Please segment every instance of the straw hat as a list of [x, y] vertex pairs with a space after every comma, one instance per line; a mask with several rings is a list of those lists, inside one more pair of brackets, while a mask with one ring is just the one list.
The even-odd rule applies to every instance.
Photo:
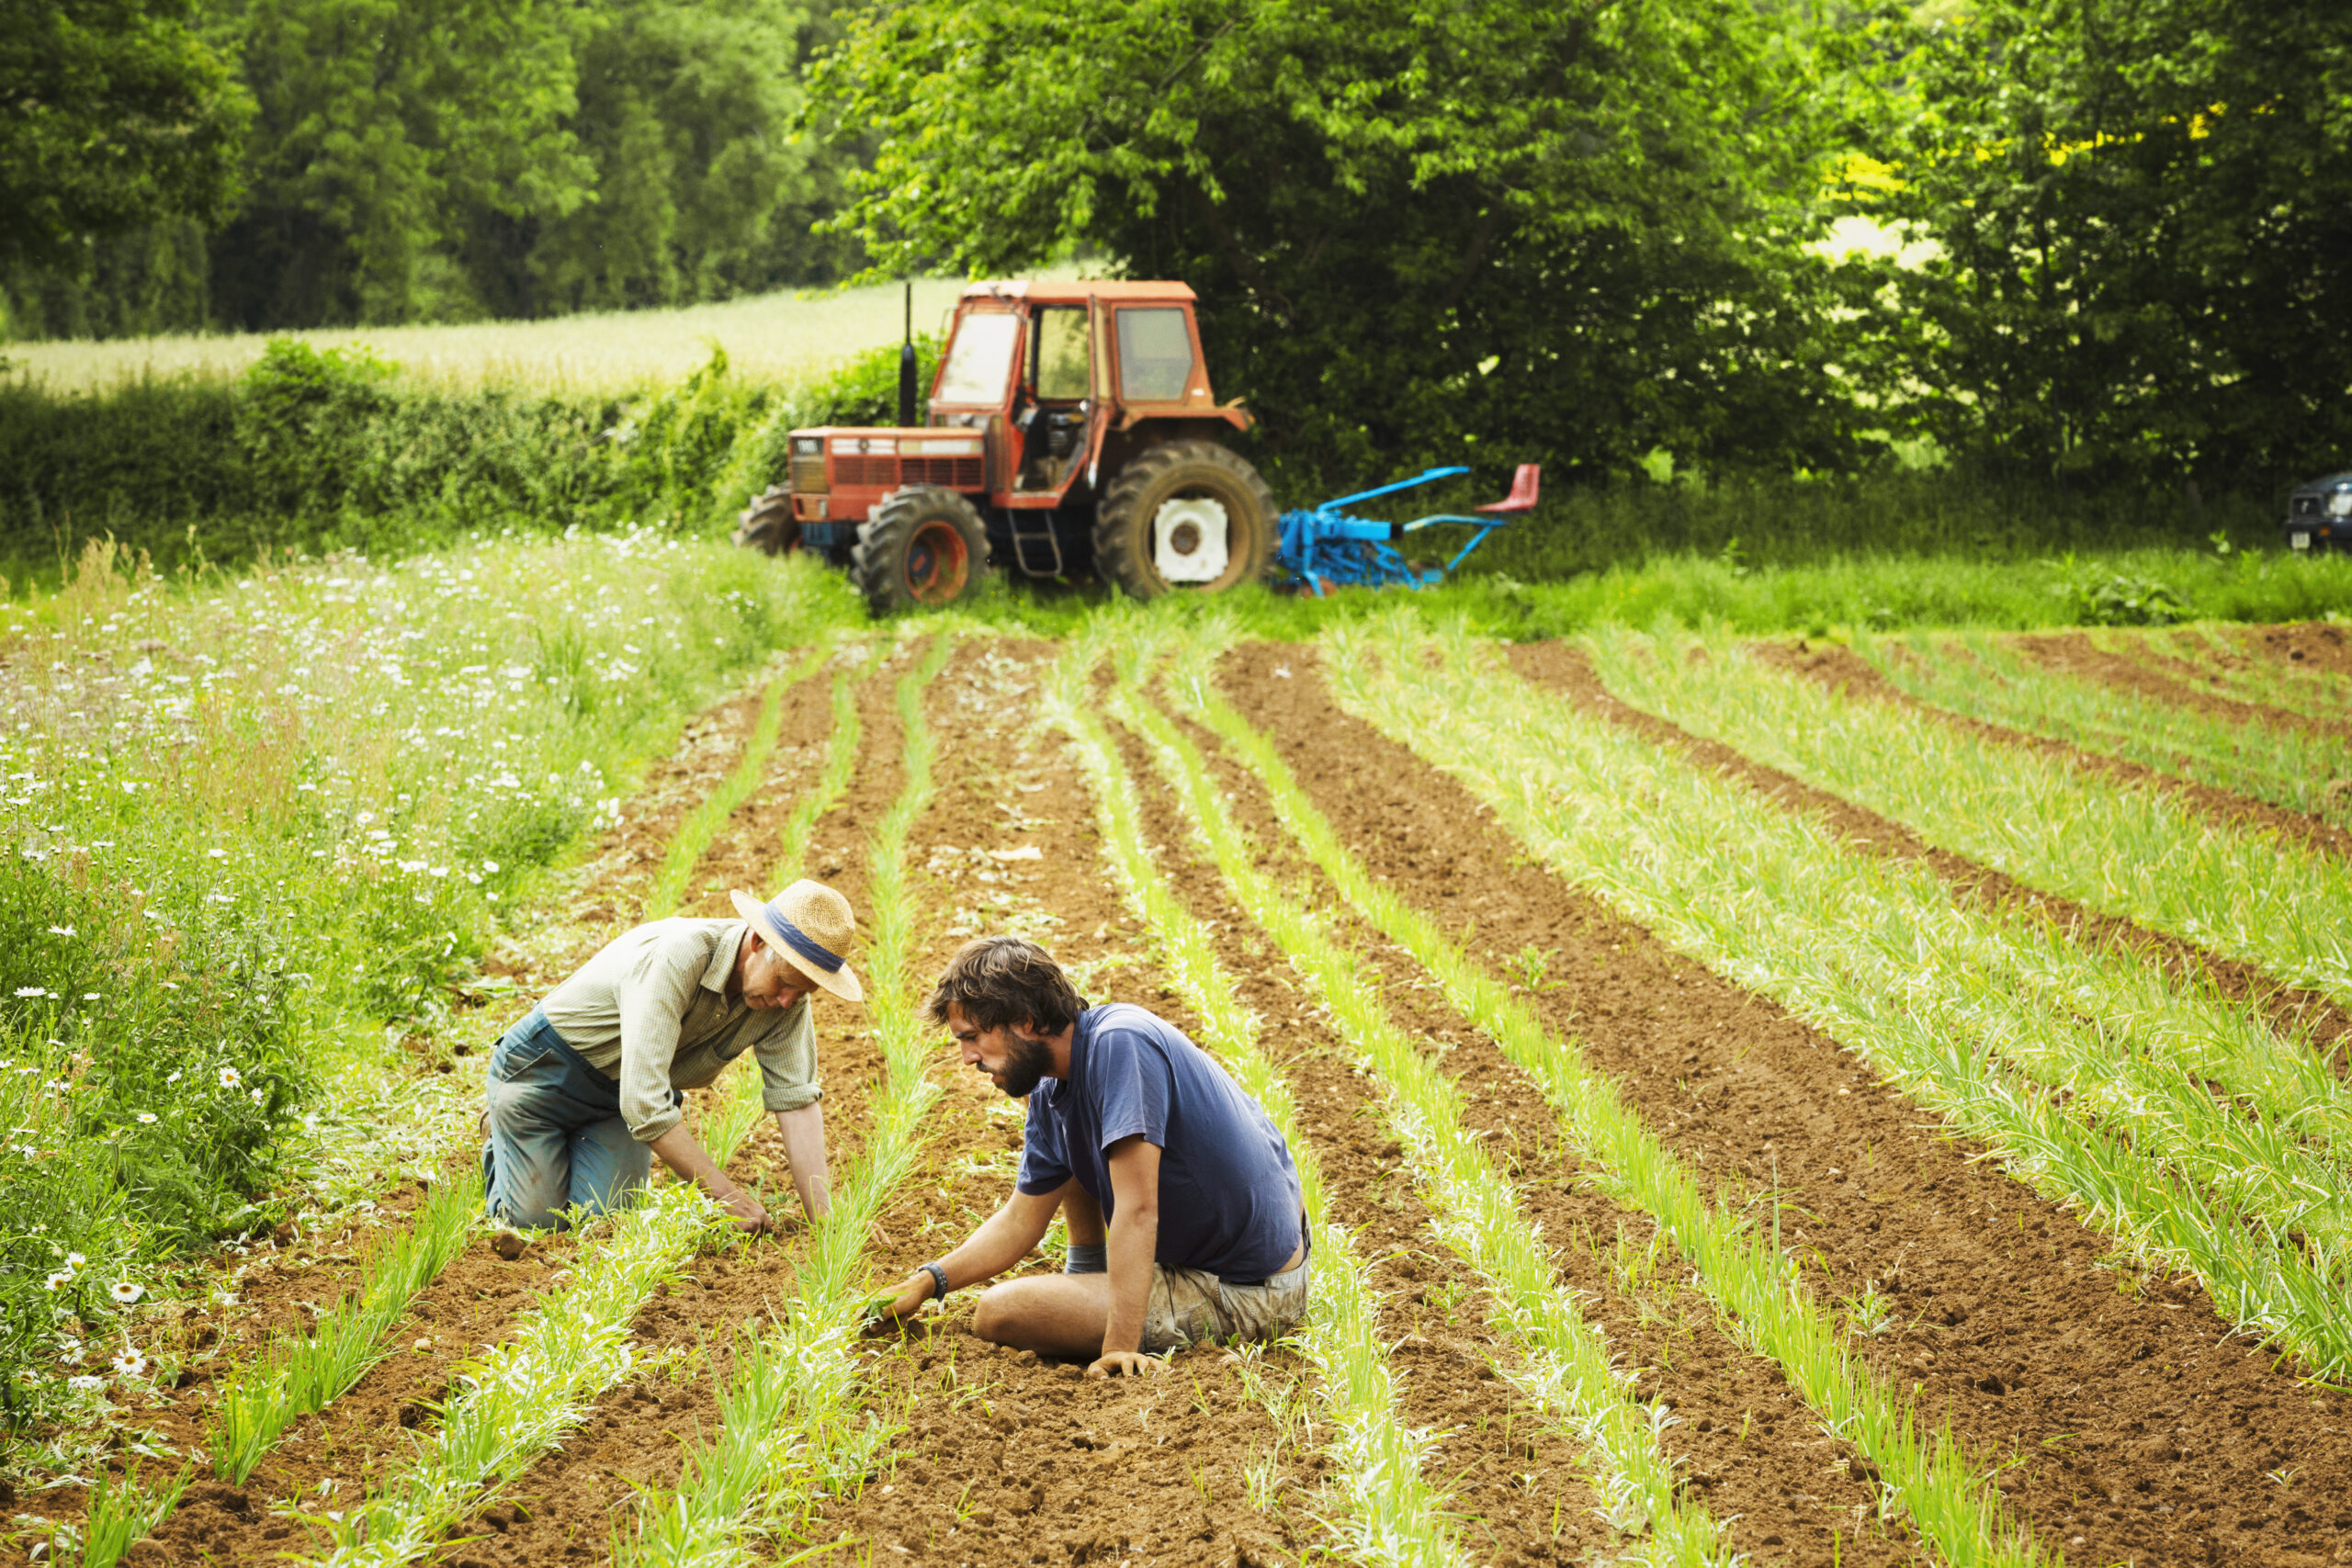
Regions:
[[764, 904], [738, 889], [729, 895], [738, 913], [770, 947], [824, 990], [847, 1001], [862, 1002], [865, 995], [860, 982], [842, 956], [854, 936], [854, 919], [848, 901], [835, 890], [812, 881], [799, 879]]

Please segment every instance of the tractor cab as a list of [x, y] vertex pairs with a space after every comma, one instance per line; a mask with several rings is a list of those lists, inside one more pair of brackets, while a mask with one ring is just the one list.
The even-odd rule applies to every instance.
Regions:
[[820, 549], [851, 567], [876, 609], [951, 603], [971, 592], [994, 570], [1057, 579], [1091, 569], [1140, 598], [1179, 588], [1213, 591], [1265, 574], [1278, 528], [1272, 499], [1252, 467], [1224, 443], [1251, 427], [1244, 409], [1215, 403], [1194, 320], [1193, 290], [1179, 282], [974, 283], [965, 290], [932, 386], [923, 423], [888, 428], [826, 427], [791, 432], [789, 482], [753, 502], [736, 536], [760, 547]]

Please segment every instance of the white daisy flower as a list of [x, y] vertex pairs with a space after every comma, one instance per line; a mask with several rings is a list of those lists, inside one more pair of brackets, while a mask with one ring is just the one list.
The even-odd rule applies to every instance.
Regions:
[[220, 1088], [235, 1088], [241, 1083], [241, 1076], [237, 1069], [231, 1066], [222, 1066], [218, 1070], [218, 1077]]
[[136, 1120], [142, 1124], [152, 1124], [158, 1121], [157, 1115], [152, 1112], [142, 1111], [136, 1114]]
[[65, 1261], [70, 1268], [77, 1269], [84, 1265], [86, 1261], [85, 1256], [78, 1252], [70, 1252], [66, 1255]]
[[109, 1288], [109, 1295], [119, 1303], [128, 1305], [139, 1300], [144, 1292], [144, 1286], [132, 1281], [123, 1280], [116, 1283]]
[[94, 1374], [80, 1374], [67, 1380], [68, 1388], [78, 1393], [86, 1393], [97, 1391], [103, 1387], [105, 1379]]
[[73, 1282], [74, 1275], [69, 1271], [50, 1272], [45, 1280], [45, 1287], [51, 1292], [57, 1291]]

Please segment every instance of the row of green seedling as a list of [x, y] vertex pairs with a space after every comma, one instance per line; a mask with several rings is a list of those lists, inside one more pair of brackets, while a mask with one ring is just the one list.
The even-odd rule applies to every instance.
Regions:
[[2352, 824], [2352, 802], [2329, 784], [2352, 773], [2352, 739], [2256, 715], [2229, 716], [2142, 694], [2109, 682], [2039, 667], [2006, 640], [1983, 632], [1951, 634], [1918, 632], [1903, 638], [1857, 637], [1853, 648], [1896, 688], [1921, 701], [1974, 719], [2017, 728], [2346, 826]]
[[1696, 648], [1612, 632], [1589, 641], [1601, 676], [1618, 696], [1904, 824], [1935, 845], [1969, 856], [2027, 885], [2189, 941], [2352, 1006], [2352, 866], [2326, 852], [2283, 840], [2275, 831], [2220, 818], [2165, 789], [2113, 781], [2067, 760], [1989, 738], [1915, 708], [1854, 697], [1802, 676], [1763, 669], [1741, 646], [1720, 637]]
[[1147, 926], [1153, 953], [1199, 1020], [1202, 1043], [1264, 1108], [1290, 1147], [1312, 1228], [1314, 1287], [1309, 1318], [1297, 1333], [1296, 1346], [1317, 1373], [1316, 1393], [1332, 1433], [1324, 1451], [1335, 1468], [1329, 1510], [1323, 1517], [1334, 1552], [1344, 1560], [1396, 1568], [1444, 1568], [1465, 1562], [1443, 1492], [1424, 1474], [1435, 1435], [1406, 1425], [1365, 1261], [1346, 1228], [1329, 1220], [1320, 1164], [1304, 1133], [1288, 1085], [1257, 1045], [1257, 1026], [1216, 958], [1211, 931], [1171, 892], [1147, 848], [1133, 786], [1107, 733], [1087, 707], [1087, 677], [1104, 649], [1102, 630], [1118, 623], [1106, 616], [1057, 663], [1047, 683], [1045, 718], [1068, 735], [1091, 791], [1106, 858], [1131, 907]]
[[[2267, 635], [2264, 628], [2201, 624], [2163, 632], [2127, 635], [2143, 637], [2159, 652], [2186, 661], [2222, 695], [2338, 725], [2352, 722], [2352, 677], [2312, 664], [2268, 657], [2248, 646], [2250, 640]], [[2119, 633], [2093, 633], [2094, 639], [2105, 643]]]
[[1395, 1024], [1360, 964], [1304, 900], [1258, 870], [1232, 807], [1187, 739], [1123, 681], [1113, 712], [1141, 736], [1241, 910], [1272, 938], [1382, 1091], [1380, 1102], [1443, 1240], [1477, 1273], [1488, 1290], [1490, 1327], [1523, 1359], [1510, 1376], [1523, 1393], [1561, 1425], [1583, 1450], [1587, 1477], [1607, 1520], [1645, 1562], [1680, 1564], [1719, 1563], [1733, 1553], [1703, 1506], [1676, 1490], [1673, 1462], [1662, 1440], [1670, 1417], [1663, 1405], [1642, 1403], [1602, 1333], [1580, 1315], [1572, 1293], [1557, 1285], [1557, 1263], [1521, 1209], [1514, 1187], [1491, 1165], [1476, 1135], [1463, 1125], [1460, 1091], [1415, 1039]]
[[2024, 1529], [2004, 1517], [1988, 1479], [1945, 1430], [1932, 1442], [1922, 1438], [1916, 1408], [1849, 1357], [1842, 1337], [1775, 1240], [1757, 1233], [1736, 1199], [1711, 1201], [1694, 1172], [1673, 1156], [1624, 1102], [1613, 1082], [1587, 1065], [1579, 1042], [1546, 1031], [1529, 1006], [1447, 935], [1435, 919], [1371, 876], [1300, 786], [1274, 746], [1216, 693], [1205, 673], [1215, 645], [1205, 640], [1192, 651], [1195, 663], [1173, 687], [1262, 784], [1285, 831], [1358, 914], [1421, 964], [1456, 1010], [1485, 1031], [1541, 1089], [1589, 1178], [1611, 1200], [1647, 1214], [1694, 1272], [1694, 1285], [1713, 1302], [1730, 1334], [1780, 1366], [1831, 1437], [1849, 1443], [1879, 1470], [1883, 1483], [1945, 1561], [1957, 1563], [2031, 1562], [2038, 1552]]
[[[1962, 984], [1917, 997], [1921, 1009], [1943, 1011], [1991, 990], [2001, 995], [2009, 1027], [1987, 1031], [2007, 1065], [2050, 1090], [2064, 1090], [2074, 1113], [2130, 1133], [2136, 1145], [2286, 1230], [2301, 1230], [2333, 1257], [2352, 1257], [2352, 1206], [2346, 1201], [2346, 1155], [2352, 1150], [2352, 1094], [2306, 1039], [2282, 1038], [2255, 1005], [2227, 1000], [2199, 978], [2174, 976], [2139, 952], [2075, 941], [2071, 931], [2032, 909], [1989, 911], [1956, 902], [1943, 879], [1924, 864], [1869, 867], [1849, 857], [1845, 869], [1871, 882], [1868, 897], [1886, 913], [1875, 924], [1878, 952], [1856, 950], [1855, 975], [1909, 989], [1908, 976], [1924, 964]], [[1831, 783], [1850, 787], [1866, 773], [1857, 753], [1868, 745], [1848, 732], [1807, 738], [1786, 728], [1809, 716], [1752, 695], [1789, 695], [1785, 681], [1758, 673], [1736, 647], [1710, 647], [1705, 676], [1676, 649], [1653, 649], [1606, 636], [1595, 641], [1597, 661], [1615, 689], [1726, 739], [1812, 758], [1834, 752], [1841, 765]], [[2234, 1100], [2217, 1100], [2209, 1086], [2220, 1086]]]
[[812, 676], [824, 662], [830, 650], [820, 646], [787, 671], [774, 675], [763, 694], [761, 709], [736, 766], [719, 786], [689, 811], [669, 840], [662, 865], [645, 897], [644, 919], [659, 919], [674, 914], [684, 897], [691, 875], [722, 824], [751, 797], [763, 781], [780, 735], [785, 701], [792, 689]]
[[[2352, 1367], [2352, 1323], [2346, 1322], [2330, 1253], [2309, 1257], [2288, 1234], [2294, 1214], [2332, 1212], [2334, 1193], [2298, 1189], [2303, 1206], [2267, 1197], [2291, 1185], [2277, 1171], [2244, 1170], [2244, 1184], [2266, 1201], [2236, 1201], [2133, 1140], [2133, 1129], [2162, 1141], [2167, 1111], [2107, 1097], [2099, 1103], [2136, 1121], [2132, 1131], [2076, 1112], [2115, 1057], [2101, 1032], [2134, 1021], [2067, 1015], [2042, 998], [2013, 996], [2007, 979], [1929, 939], [1957, 917], [1946, 890], [1918, 868], [1854, 850], [1812, 817], [1760, 807], [1756, 795], [1603, 720], [1544, 701], [1458, 625], [1433, 637], [1393, 619], [1331, 636], [1327, 664], [1341, 703], [1464, 781], [1555, 869], [1720, 974], [1775, 999], [1868, 1060], [1888, 1080], [1991, 1149], [2013, 1174], [2085, 1213], [2154, 1265], [2198, 1274], [2230, 1319], [2328, 1373]], [[2074, 1098], [2011, 1066], [2054, 1049], [2078, 1057]]]
[[[629, 1523], [614, 1537], [614, 1559], [630, 1568], [715, 1568], [754, 1561], [763, 1544], [795, 1531], [819, 1498], [864, 1472], [892, 1434], [888, 1426], [861, 1414], [854, 1356], [866, 1290], [868, 1238], [919, 1158], [938, 1087], [927, 1075], [933, 1035], [922, 1020], [911, 966], [917, 932], [905, 873], [907, 834], [933, 795], [936, 743], [922, 711], [923, 693], [954, 649], [953, 634], [942, 630], [919, 667], [898, 682], [895, 694], [903, 729], [904, 786], [873, 833], [869, 852], [867, 999], [887, 1060], [864, 1149], [797, 1262], [797, 1294], [771, 1328], [742, 1342], [718, 1390], [719, 1430], [688, 1451], [676, 1488], [644, 1490]], [[846, 783], [857, 728], [838, 723], [850, 686], [836, 685], [836, 730], [828, 779]], [[797, 857], [818, 814], [812, 811], [787, 850]]]
[[[458, 1367], [459, 1392], [443, 1407], [441, 1425], [389, 1479], [350, 1512], [330, 1511], [310, 1517], [326, 1529], [332, 1548], [322, 1559], [341, 1568], [390, 1568], [435, 1553], [460, 1520], [490, 1505], [507, 1484], [577, 1427], [595, 1398], [623, 1382], [640, 1359], [631, 1325], [654, 1292], [681, 1277], [697, 1251], [729, 1235], [729, 1216], [691, 1183], [671, 1180], [649, 1190], [631, 1206], [596, 1220], [584, 1229], [570, 1266], [512, 1326], [504, 1339]], [[760, 1076], [741, 1072], [703, 1131], [705, 1147], [722, 1165], [735, 1154], [761, 1112]]]

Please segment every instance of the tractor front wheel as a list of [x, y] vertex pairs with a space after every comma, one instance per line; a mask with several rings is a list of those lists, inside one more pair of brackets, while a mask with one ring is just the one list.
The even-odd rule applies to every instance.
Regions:
[[800, 526], [792, 514], [789, 487], [777, 485], [762, 493], [739, 513], [738, 525], [731, 536], [738, 547], [759, 549], [771, 555], [780, 555], [798, 546]]
[[1274, 555], [1279, 524], [1275, 503], [1268, 487], [1249, 461], [1211, 441], [1182, 441], [1149, 448], [1134, 458], [1115, 477], [1098, 507], [1093, 543], [1098, 571], [1131, 596], [1149, 600], [1178, 587], [1212, 592], [1265, 577]]
[[988, 547], [983, 521], [969, 501], [957, 492], [935, 486], [920, 485], [902, 488], [885, 499], [870, 520], [860, 526], [852, 563], [853, 575], [876, 616], [916, 606], [935, 607], [952, 604], [976, 590], [987, 576]]

